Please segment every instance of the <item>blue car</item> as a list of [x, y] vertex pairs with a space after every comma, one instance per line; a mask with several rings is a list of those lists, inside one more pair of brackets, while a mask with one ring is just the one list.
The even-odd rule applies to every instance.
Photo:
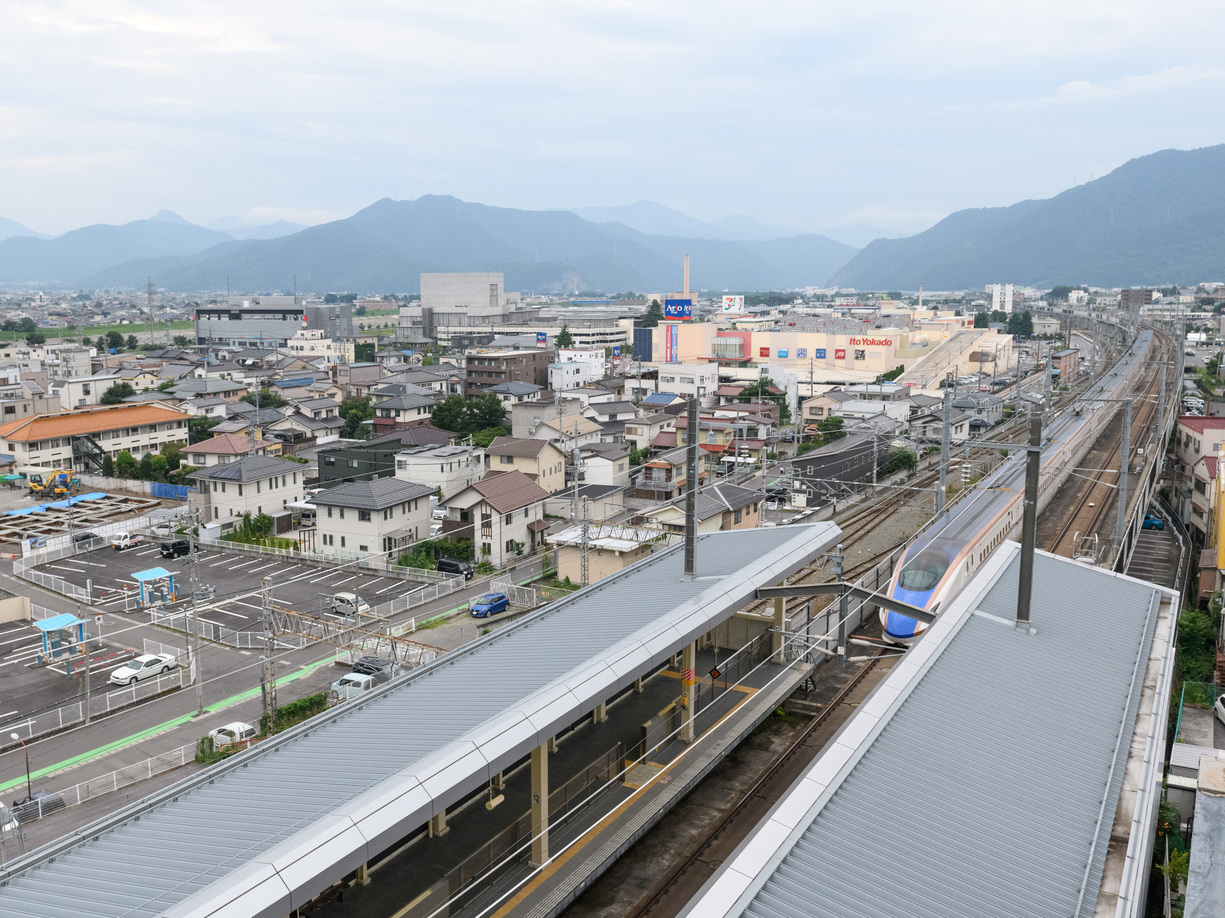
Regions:
[[1165, 526], [1165, 522], [1160, 518], [1150, 515], [1145, 515], [1142, 525], [1142, 529], [1164, 530]]
[[491, 616], [506, 611], [509, 607], [509, 599], [505, 593], [495, 592], [481, 595], [470, 603], [470, 612], [473, 617], [482, 618]]

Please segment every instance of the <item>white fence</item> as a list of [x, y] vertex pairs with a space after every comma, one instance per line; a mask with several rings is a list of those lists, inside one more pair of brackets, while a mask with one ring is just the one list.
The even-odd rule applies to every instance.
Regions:
[[14, 576], [25, 580], [66, 596], [71, 599], [89, 604], [90, 600], [90, 590], [85, 587], [79, 587], [58, 576], [34, 569], [34, 565], [60, 559], [74, 554], [73, 547], [69, 545], [68, 549], [40, 550], [37, 554], [13, 560], [13, 572]]
[[517, 585], [510, 576], [504, 576], [491, 580], [490, 587], [492, 591], [505, 593], [509, 599], [511, 604], [525, 608], [535, 608], [539, 603], [538, 593], [534, 588]]
[[53, 560], [71, 555], [81, 551], [88, 551], [108, 544], [111, 537], [120, 532], [151, 532], [154, 524], [167, 521], [147, 515], [117, 521], [90, 525], [83, 522], [77, 529], [81, 532], [92, 532], [97, 538], [86, 542], [74, 543], [72, 534], [46, 537], [45, 548], [31, 548], [28, 540], [22, 539], [22, 552], [24, 557], [39, 556], [46, 552], [69, 549], [66, 553], [52, 557], [40, 558], [36, 563]]
[[[238, 631], [196, 618], [196, 635], [205, 640], [224, 644], [240, 649], [251, 649], [262, 650], [264, 646], [263, 631]], [[188, 611], [178, 611], [168, 614], [162, 614], [155, 607], [151, 612], [151, 620], [153, 624], [186, 634], [191, 633], [193, 621]], [[300, 635], [283, 633], [276, 636], [276, 645], [288, 649], [301, 649], [312, 643]]]
[[[99, 718], [126, 708], [140, 701], [171, 690], [185, 687], [191, 684], [187, 671], [180, 667], [168, 673], [134, 683], [126, 687], [89, 696], [88, 703], [90, 718]], [[7, 724], [0, 739], [0, 753], [20, 743], [10, 738], [10, 733], [17, 733], [22, 740], [28, 741], [84, 722], [86, 718], [86, 699], [75, 703], [37, 714], [23, 720]], [[108, 685], [105, 672], [91, 672], [91, 680], [103, 687]], [[115, 664], [134, 655], [134, 650], [112, 655]]]
[[409, 591], [372, 609], [372, 615], [378, 618], [386, 619], [420, 605], [450, 594], [464, 587], [465, 581], [462, 576], [448, 576], [444, 580]]
[[409, 580], [442, 582], [457, 576], [428, 570], [402, 567], [389, 563], [384, 557], [342, 552], [313, 552], [304, 550], [275, 548], [241, 543], [222, 539], [200, 538], [199, 543], [219, 550], [273, 556], [322, 567], [350, 564], [362, 569], [377, 571], [391, 577]]

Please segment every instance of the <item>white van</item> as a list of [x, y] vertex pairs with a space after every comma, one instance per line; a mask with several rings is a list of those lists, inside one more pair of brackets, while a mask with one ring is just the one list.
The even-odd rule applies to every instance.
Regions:
[[372, 612], [370, 605], [363, 599], [351, 592], [341, 592], [333, 595], [331, 602], [331, 610], [335, 613], [348, 617], [356, 615], [368, 615]]
[[342, 702], [357, 697], [372, 690], [376, 685], [375, 677], [367, 674], [349, 673], [331, 684], [330, 693], [335, 694], [338, 700]]

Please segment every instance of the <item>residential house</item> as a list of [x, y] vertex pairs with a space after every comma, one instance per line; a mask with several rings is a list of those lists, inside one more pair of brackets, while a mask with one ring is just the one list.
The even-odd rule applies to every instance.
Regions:
[[489, 471], [507, 471], [518, 470], [530, 476], [547, 492], [554, 493], [566, 487], [565, 463], [567, 457], [552, 441], [541, 439], [523, 439], [511, 437], [496, 437], [485, 451], [486, 467]]
[[375, 413], [373, 424], [376, 434], [382, 434], [394, 429], [398, 429], [429, 424], [433, 409], [437, 401], [437, 397], [433, 392], [428, 395], [401, 395], [379, 402], [374, 409]]
[[828, 418], [839, 414], [838, 409], [843, 403], [852, 400], [853, 396], [841, 389], [832, 389], [819, 395], [803, 400], [801, 408], [802, 422], [806, 425], [815, 429], [818, 423]]
[[[675, 416], [662, 412], [654, 412], [643, 417], [625, 421], [625, 442], [631, 449], [638, 450], [650, 447], [653, 440], [661, 431], [673, 431], [675, 427]], [[675, 438], [671, 445], [675, 446]]]
[[[943, 419], [943, 411], [914, 416], [909, 419], [911, 433], [918, 437], [936, 443], [942, 441]], [[970, 425], [971, 415], [961, 410], [955, 410], [950, 418], [949, 435], [950, 442], [962, 442], [970, 437], [971, 431]]]
[[[641, 398], [638, 405], [643, 411], [652, 412], [664, 412], [675, 415], [687, 409], [687, 400], [681, 396], [668, 392], [653, 392]], [[627, 385], [633, 386], [636, 382], [632, 379]]]
[[660, 533], [655, 530], [613, 525], [590, 525], [584, 538], [583, 526], [573, 526], [551, 536], [550, 543], [558, 552], [558, 578], [567, 578], [576, 585], [582, 583], [582, 550], [586, 542], [588, 583], [595, 583], [651, 555], [655, 547], [668, 547], [669, 541], [660, 541]]
[[182, 458], [185, 463], [195, 468], [206, 468], [213, 465], [230, 463], [249, 455], [281, 456], [282, 444], [274, 439], [254, 439], [232, 434], [221, 434], [182, 449]]
[[283, 510], [288, 504], [299, 502], [303, 499], [304, 468], [299, 463], [257, 454], [228, 463], [212, 465], [193, 472], [189, 477], [195, 480], [204, 503], [204, 520], [219, 523], [224, 533], [240, 522], [244, 515], [272, 514]]
[[574, 414], [542, 419], [529, 434], [529, 438], [549, 440], [561, 449], [568, 451], [601, 441], [602, 429], [601, 425], [580, 415]]
[[430, 498], [434, 488], [394, 478], [381, 478], [376, 480], [347, 482], [317, 493], [311, 500], [316, 506], [319, 552], [326, 555], [343, 556], [385, 555], [394, 558], [397, 552], [418, 540], [429, 537], [431, 523]]
[[[659, 501], [671, 499], [682, 493], [687, 481], [686, 456], [687, 450], [683, 448], [675, 448], [660, 453], [644, 464], [636, 481], [634, 496]], [[699, 484], [706, 477], [699, 466]]]
[[525, 473], [514, 470], [500, 473], [492, 471], [479, 481], [450, 498], [447, 503], [447, 518], [444, 522], [444, 534], [472, 538], [478, 559], [500, 567], [524, 552], [534, 552], [542, 542], [549, 523], [543, 518], [545, 502], [550, 494]]
[[624, 445], [618, 444], [599, 443], [586, 446], [581, 449], [581, 456], [584, 467], [581, 479], [586, 484], [611, 486], [623, 489], [630, 485], [629, 463], [629, 451]]
[[1206, 548], [1216, 546], [1217, 515], [1221, 508], [1214, 503], [1219, 490], [1217, 483], [1219, 460], [1218, 456], [1204, 455], [1192, 467], [1190, 476], [1188, 530], [1195, 545]]
[[346, 397], [360, 396], [365, 394], [364, 388], [376, 384], [384, 378], [383, 368], [376, 362], [367, 362], [353, 363], [349, 362], [337, 365], [332, 368], [334, 382], [344, 390]]
[[192, 399], [203, 396], [215, 396], [220, 397], [231, 403], [237, 402], [250, 391], [246, 384], [214, 376], [209, 376], [202, 379], [183, 379], [173, 388], [169, 391], [178, 397]]
[[395, 476], [398, 455], [406, 449], [451, 444], [454, 434], [427, 426], [419, 426], [395, 431], [369, 440], [345, 442], [319, 450], [317, 459], [319, 482], [325, 486], [337, 481], [362, 480]]
[[[755, 528], [760, 525], [761, 492], [731, 484], [717, 483], [699, 488], [696, 501], [697, 529], [699, 533]], [[661, 507], [646, 511], [644, 515], [669, 531], [683, 534], [685, 530], [685, 496], [679, 496]]]
[[964, 412], [970, 416], [970, 428], [972, 433], [980, 434], [1001, 421], [1003, 417], [1004, 400], [997, 396], [985, 393], [971, 393], [954, 400], [952, 406], [955, 411]]
[[545, 505], [545, 511], [548, 516], [576, 520], [582, 519], [585, 513], [587, 520], [597, 523], [621, 518], [625, 510], [624, 497], [626, 493], [624, 489], [608, 485], [582, 484], [577, 488], [571, 486], [552, 495]]
[[323, 442], [338, 437], [345, 423], [337, 414], [316, 418], [308, 410], [303, 411], [294, 406], [289, 409], [284, 417], [268, 425], [268, 429], [277, 434], [279, 438], [294, 443], [310, 441]]
[[494, 386], [488, 390], [497, 395], [507, 406], [536, 399], [543, 388], [533, 383], [522, 381], [512, 381]]
[[473, 446], [444, 444], [407, 448], [396, 454], [395, 463], [395, 478], [428, 486], [444, 502], [451, 495], [479, 480], [485, 473], [485, 450]]
[[71, 468], [77, 471], [100, 471], [104, 455], [114, 459], [125, 450], [138, 459], [146, 453], [156, 453], [169, 444], [187, 446], [189, 414], [160, 403], [123, 405], [80, 410], [68, 413], [30, 416], [0, 425], [0, 450], [13, 456], [16, 466], [33, 465], [55, 468]]
[[[1195, 469], [1204, 457], [1217, 458], [1225, 441], [1225, 417], [1205, 417], [1181, 416], [1175, 421], [1174, 436], [1174, 452], [1171, 461], [1172, 497], [1175, 510], [1184, 524], [1190, 526], [1196, 518], [1193, 513], [1192, 496], [1195, 491]], [[1208, 532], [1204, 520], [1198, 533]], [[1200, 543], [1207, 546], [1213, 542]]]

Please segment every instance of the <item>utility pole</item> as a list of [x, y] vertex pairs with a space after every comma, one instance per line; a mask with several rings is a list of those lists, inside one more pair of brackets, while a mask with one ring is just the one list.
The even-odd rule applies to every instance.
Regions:
[[199, 634], [197, 601], [201, 589], [197, 573], [198, 551], [197, 533], [198, 521], [196, 510], [189, 505], [189, 550], [190, 622], [187, 632], [188, 651], [191, 675], [195, 690], [197, 707], [196, 716], [203, 715], [202, 686], [203, 679], [202, 664], [199, 653]]
[[[91, 722], [91, 684], [90, 661], [89, 643], [87, 638], [82, 644], [82, 651], [84, 658], [85, 716], [84, 723], [88, 726]], [[82, 609], [79, 600], [76, 604], [76, 616], [80, 621]]]
[[1116, 559], [1120, 556], [1123, 550], [1123, 546], [1128, 494], [1128, 477], [1130, 462], [1130, 444], [1131, 402], [1128, 398], [1124, 403], [1124, 418], [1120, 450], [1120, 465], [1118, 485], [1118, 505], [1115, 531], [1116, 553]]
[[949, 462], [950, 434], [953, 378], [952, 373], [947, 373], [945, 377], [941, 439], [941, 450], [939, 472], [939, 484], [936, 499], [936, 515], [943, 511], [946, 503], [947, 487], [947, 467]]
[[688, 403], [686, 468], [687, 466], [685, 525], [684, 572], [689, 579], [696, 579], [696, 533], [697, 521], [696, 516], [698, 461], [698, 442], [699, 428], [698, 409], [699, 401], [696, 396], [690, 398]]
[[[846, 620], [848, 612], [848, 594], [844, 591], [840, 593], [837, 632], [837, 661], [839, 670], [845, 669], [846, 659]], [[832, 572], [835, 576], [836, 582], [841, 583], [843, 580], [845, 556], [841, 542], [830, 556]]]
[[580, 574], [581, 586], [589, 586], [589, 550], [590, 546], [589, 531], [588, 501], [586, 497], [581, 500], [582, 517], [580, 531], [580, 557], [581, 565]]
[[264, 653], [261, 670], [261, 692], [263, 703], [263, 713], [266, 720], [268, 733], [276, 733], [276, 707], [275, 639], [272, 618], [272, 578], [266, 575], [262, 580], [262, 604], [264, 635]]
[[1041, 461], [1042, 416], [1031, 408], [1029, 443], [1027, 447], [1027, 470], [1023, 505], [1022, 542], [1018, 589], [1017, 626], [1028, 626], [1030, 619], [1036, 534], [1037, 508]]

